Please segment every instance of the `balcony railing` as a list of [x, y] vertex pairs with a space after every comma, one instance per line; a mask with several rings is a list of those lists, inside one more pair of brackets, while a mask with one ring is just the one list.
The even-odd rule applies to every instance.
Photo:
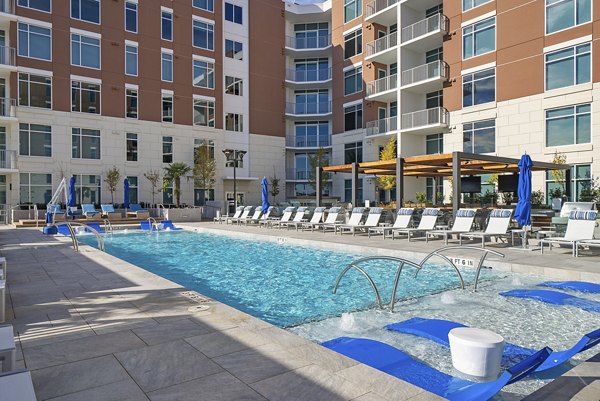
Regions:
[[433, 125], [448, 125], [449, 121], [449, 113], [444, 107], [437, 107], [435, 108], [427, 109], [405, 114], [402, 115], [401, 125], [401, 129], [404, 130], [416, 129]]
[[447, 80], [449, 76], [449, 66], [443, 61], [439, 60], [416, 67], [402, 72], [401, 85], [405, 86], [432, 79], [438, 78]]
[[304, 83], [307, 82], [318, 82], [330, 80], [332, 77], [332, 69], [333, 68], [329, 67], [325, 69], [308, 70], [288, 69], [286, 71], [286, 80], [294, 82]]
[[2, 46], [0, 46], [0, 65], [11, 66], [16, 66], [16, 49], [12, 47]]
[[290, 137], [286, 139], [286, 147], [305, 148], [314, 148], [327, 147], [331, 146], [331, 141], [329, 136], [315, 137]]
[[15, 0], [0, 0], [0, 12], [2, 13], [11, 14], [15, 14]]
[[399, 2], [399, 0], [375, 0], [365, 5], [367, 6], [366, 7], [366, 16], [367, 18]]
[[447, 17], [440, 13], [427, 18], [404, 28], [402, 30], [401, 38], [403, 43], [413, 40], [439, 30], [443, 32], [447, 33], [449, 28], [449, 21]]
[[[314, 180], [315, 176], [315, 171], [311, 170], [291, 168], [286, 169], [286, 179], [289, 180], [301, 181], [306, 180], [306, 181], [310, 180]], [[325, 173], [328, 178], [331, 178], [332, 173]]]
[[290, 102], [286, 103], [286, 114], [299, 115], [323, 115], [331, 113], [332, 107], [331, 101], [326, 102], [312, 103], [296, 103]]
[[371, 96], [380, 93], [397, 88], [397, 74], [394, 74], [368, 83], [366, 92], [367, 96]]
[[286, 47], [291, 48], [297, 50], [302, 50], [321, 49], [329, 47], [331, 44], [331, 35], [318, 35], [320, 36], [302, 37], [290, 36], [286, 36]]
[[0, 117], [16, 117], [16, 101], [15, 99], [5, 98], [0, 98]]
[[17, 154], [15, 150], [0, 150], [0, 169], [16, 169], [16, 164]]
[[371, 42], [367, 43], [366, 48], [366, 56], [368, 57], [373, 55], [387, 50], [398, 45], [397, 36], [398, 38], [397, 31], [390, 34]]
[[393, 116], [395, 117], [391, 117], [383, 119], [367, 122], [366, 127], [366, 136], [370, 136], [388, 133], [398, 130], [398, 116]]

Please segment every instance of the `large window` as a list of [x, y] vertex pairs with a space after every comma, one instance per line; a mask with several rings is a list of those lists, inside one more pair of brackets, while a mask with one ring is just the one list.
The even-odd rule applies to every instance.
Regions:
[[76, 34], [71, 34], [71, 64], [77, 66], [99, 69], [100, 67], [100, 39]]
[[344, 24], [356, 18], [362, 14], [362, 0], [344, 0]]
[[467, 107], [495, 101], [495, 89], [496, 85], [495, 72], [495, 68], [494, 68], [462, 76], [463, 84], [463, 107]]
[[546, 146], [560, 146], [589, 143], [591, 142], [591, 104], [583, 104], [579, 105], [552, 109], [546, 111]]
[[214, 89], [214, 65], [213, 63], [200, 60], [193, 60], [193, 85], [197, 87], [207, 88], [210, 89]]
[[71, 16], [73, 19], [77, 19], [98, 24], [100, 23], [100, 0], [71, 0]]
[[101, 143], [100, 132], [99, 130], [78, 128], [72, 128], [72, 158], [77, 159], [101, 159]]
[[443, 134], [432, 134], [426, 136], [426, 154], [439, 154], [443, 153]]
[[495, 17], [473, 24], [467, 26], [463, 28], [463, 59], [466, 59], [484, 54], [495, 50], [495, 34], [496, 28], [495, 23]]
[[165, 163], [173, 163], [173, 137], [169, 136], [163, 136], [162, 139], [162, 162]]
[[[432, 202], [434, 198], [433, 199], [434, 193], [434, 187], [435, 183], [433, 178], [427, 176], [426, 181], [426, 196], [428, 200], [428, 201]], [[443, 179], [441, 176], [438, 180], [438, 184], [436, 192], [436, 196], [439, 199], [442, 195], [443, 197], [443, 185], [444, 187]], [[439, 198], [437, 195], [439, 194], [441, 195]]]
[[231, 95], [239, 96], [243, 96], [243, 80], [240, 78], [228, 76], [226, 76], [225, 79], [225, 93]]
[[193, 7], [199, 8], [208, 11], [213, 12], [214, 10], [214, 0], [193, 0], [192, 5], [193, 3]]
[[329, 32], [329, 24], [325, 22], [318, 23], [296, 24], [295, 23], [294, 28], [295, 47], [298, 49], [306, 49], [323, 48], [330, 45]]
[[161, 77], [162, 81], [171, 82], [173, 81], [173, 53], [163, 52], [161, 54]]
[[52, 49], [51, 42], [51, 29], [24, 23], [18, 23], [18, 55], [20, 56], [45, 60], [51, 60]]
[[296, 147], [323, 147], [330, 146], [330, 142], [329, 123], [326, 121], [308, 121], [304, 122], [295, 122], [295, 136], [293, 146]]
[[[345, 202], [352, 202], [352, 179], [344, 179], [344, 196]], [[357, 202], [362, 204], [363, 200], [363, 179], [357, 179]], [[355, 207], [359, 205], [351, 205]]]
[[129, 185], [129, 200], [130, 204], [135, 204], [139, 203], [139, 196], [138, 177], [136, 176], [129, 176], [125, 177], [127, 178]]
[[358, 142], [346, 143], [344, 146], [344, 164], [359, 163], [363, 163], [363, 154], [362, 152], [363, 146], [362, 142]]
[[[591, 187], [592, 183], [591, 165], [587, 164], [576, 165], [571, 168], [571, 193], [574, 201], [589, 201], [589, 199], [582, 199], [581, 196], [583, 191]], [[554, 190], [559, 189], [564, 192], [565, 188], [565, 181], [556, 182], [550, 171], [546, 172], [546, 191], [548, 202], [551, 201], [550, 193]]]
[[100, 86], [99, 84], [76, 81], [72, 81], [72, 111], [96, 114], [100, 114]]
[[241, 114], [231, 113], [227, 113], [225, 117], [225, 129], [228, 131], [242, 132], [243, 130], [243, 115]]
[[243, 43], [232, 40], [226, 39], [225, 42], [225, 56], [232, 59], [239, 60], [243, 60]]
[[344, 36], [344, 57], [347, 59], [355, 55], [362, 53], [362, 29], [358, 29]]
[[135, 162], [138, 161], [138, 135], [135, 133], [126, 133], [126, 160]]
[[75, 185], [77, 203], [82, 204], [93, 204], [98, 205], [101, 201], [101, 185], [102, 183], [100, 175], [75, 175], [76, 181], [76, 187]]
[[559, 50], [545, 55], [546, 81], [546, 90], [556, 89], [591, 82], [591, 43], [584, 44]]
[[308, 59], [294, 59], [294, 65], [295, 67], [293, 80], [297, 82], [311, 82], [329, 80], [331, 77], [328, 58], [310, 58]]
[[495, 152], [495, 119], [481, 121], [468, 123], [463, 124], [463, 152], [480, 154], [485, 153], [491, 153]]
[[329, 91], [326, 89], [315, 89], [311, 90], [297, 90], [294, 92], [295, 100], [295, 105], [294, 114], [302, 114], [306, 115], [319, 114], [325, 114], [331, 111], [329, 99]]
[[426, 52], [426, 61], [425, 59], [426, 64], [437, 61], [442, 61], [443, 59], [443, 47], [440, 47]]
[[45, 205], [49, 203], [52, 197], [52, 174], [34, 173], [19, 173], [20, 187], [19, 186], [20, 193], [20, 198], [19, 202], [23, 204], [41, 204]]
[[162, 96], [162, 121], [172, 123], [173, 121], [173, 94], [167, 93], [163, 93]]
[[51, 0], [18, 0], [18, 4], [20, 7], [24, 7], [46, 12], [51, 12]]
[[546, 35], [575, 26], [590, 22], [591, 20], [592, 0], [545, 0], [546, 14]]
[[127, 75], [138, 76], [138, 47], [135, 45], [125, 45], [125, 72]]
[[173, 41], [173, 16], [172, 12], [162, 11], [161, 14], [161, 38], [164, 40]]
[[354, 68], [344, 71], [344, 95], [346, 96], [358, 92], [362, 91], [363, 86], [362, 69], [362, 65]]
[[126, 88], [126, 118], [133, 118], [138, 119], [138, 92], [136, 89], [132, 89]]
[[430, 92], [426, 94], [426, 108], [428, 109], [440, 107], [443, 107], [443, 90], [439, 90], [439, 91]]
[[193, 46], [209, 50], [214, 50], [214, 25], [203, 22], [197, 20], [193, 20]]
[[363, 111], [363, 107], [362, 103], [355, 105], [344, 108], [344, 124], [345, 122], [344, 131], [350, 131], [363, 128], [363, 117], [362, 115]]
[[239, 24], [243, 24], [243, 11], [242, 7], [237, 5], [226, 2], [225, 3], [225, 20]]
[[492, 0], [462, 0], [463, 7], [463, 11], [466, 11], [472, 8], [474, 8], [489, 2]]
[[193, 112], [193, 117], [194, 125], [200, 126], [213, 127], [215, 126], [215, 102], [211, 100], [199, 99], [194, 99]]
[[35, 124], [20, 123], [19, 126], [19, 155], [24, 156], [33, 156], [52, 157], [52, 141], [51, 126]]
[[51, 109], [52, 105], [52, 78], [50, 77], [23, 73], [19, 73], [19, 105], [22, 106], [45, 108]]
[[136, 2], [126, 1], [125, 4], [125, 30], [129, 32], [137, 33], [138, 29], [138, 6]]

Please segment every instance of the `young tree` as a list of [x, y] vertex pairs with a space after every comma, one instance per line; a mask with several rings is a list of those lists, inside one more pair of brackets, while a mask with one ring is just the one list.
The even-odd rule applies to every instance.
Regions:
[[[555, 191], [554, 197], [561, 197], [566, 191], [566, 177], [565, 170], [551, 170], [551, 174], [553, 178], [554, 182], [560, 185], [560, 195]], [[567, 157], [566, 154], [557, 152], [556, 150], [553, 158], [552, 163], [564, 165], [567, 161]]]
[[114, 203], [114, 194], [120, 181], [121, 175], [119, 169], [115, 165], [105, 173], [105, 178], [104, 182], [105, 182], [111, 194], [111, 203], [115, 204]]
[[[381, 151], [380, 154], [380, 160], [391, 160], [397, 158], [396, 137], [391, 137], [389, 141]], [[396, 177], [393, 175], [382, 175], [377, 177], [377, 181], [379, 186], [384, 190], [391, 190], [396, 184]]]
[[168, 167], [164, 167], [165, 173], [164, 180], [169, 182], [172, 181], [174, 182], [174, 193], [176, 200], [176, 204], [179, 208], [180, 204], [181, 188], [181, 177], [185, 176], [185, 175], [190, 173], [194, 169], [186, 164], [181, 162], [177, 162], [168, 165]]
[[160, 171], [156, 170], [150, 170], [144, 173], [144, 177], [150, 182], [152, 189], [152, 205], [156, 204], [155, 203], [155, 194], [160, 193], [162, 190], [162, 185], [158, 185], [161, 183], [161, 178]]
[[197, 188], [201, 188], [203, 191], [213, 189], [216, 172], [216, 162], [214, 158], [211, 154], [209, 146], [201, 146], [195, 149], [195, 161], [192, 174], [194, 179], [194, 183]]
[[279, 186], [280, 182], [280, 179], [276, 177], [275, 167], [274, 170], [274, 174], [273, 176], [269, 178], [270, 184], [269, 194], [273, 197], [273, 201], [280, 192], [280, 188]]
[[[328, 152], [321, 146], [313, 155], [309, 156], [309, 162], [311, 170], [309, 173], [309, 183], [316, 191], [316, 178], [315, 173], [317, 167], [325, 167], [329, 165], [329, 161]], [[322, 172], [321, 177], [321, 189], [326, 186], [329, 182], [329, 176], [326, 172]]]

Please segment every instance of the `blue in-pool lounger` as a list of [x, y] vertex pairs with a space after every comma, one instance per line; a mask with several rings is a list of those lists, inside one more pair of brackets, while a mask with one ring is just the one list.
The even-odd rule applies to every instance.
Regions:
[[[388, 325], [384, 327], [389, 330], [419, 336], [433, 341], [446, 347], [449, 347], [448, 332], [454, 328], [466, 326], [456, 322], [439, 319], [430, 319], [415, 317], [405, 321]], [[549, 358], [536, 369], [536, 372], [541, 372], [552, 368], [565, 362], [576, 354], [584, 351], [600, 344], [600, 328], [584, 335], [573, 347], [563, 351], [553, 351]], [[517, 361], [528, 357], [536, 352], [536, 350], [509, 343], [506, 342], [503, 355], [503, 365], [508, 361]]]
[[500, 293], [500, 295], [507, 297], [514, 297], [518, 298], [531, 299], [555, 305], [572, 306], [588, 311], [595, 312], [600, 312], [600, 302], [585, 299], [561, 292], [557, 291], [543, 290], [532, 290], [518, 289], [516, 290], [512, 290]]
[[[162, 226], [161, 230], [182, 230], [182, 228], [176, 228], [173, 224], [171, 220], [164, 220], [159, 222]], [[146, 231], [156, 231], [156, 229], [150, 221], [141, 221], [140, 224], [140, 229]]]
[[323, 346], [426, 390], [453, 401], [484, 401], [490, 399], [506, 385], [518, 381], [530, 374], [549, 356], [551, 351], [549, 348], [545, 348], [507, 370], [496, 381], [481, 383], [473, 382], [448, 375], [414, 359], [409, 355], [398, 349], [384, 343], [370, 339], [341, 337], [322, 343]]
[[588, 282], [572, 281], [549, 281], [538, 284], [538, 286], [560, 289], [576, 291], [587, 293], [600, 293], [600, 284], [592, 283]]

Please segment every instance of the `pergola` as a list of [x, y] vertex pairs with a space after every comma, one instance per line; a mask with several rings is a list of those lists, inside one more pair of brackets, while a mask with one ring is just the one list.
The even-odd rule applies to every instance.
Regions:
[[[357, 205], [357, 187], [359, 174], [376, 175], [396, 175], [396, 196], [398, 207], [402, 206], [404, 195], [404, 177], [432, 177], [435, 181], [434, 188], [437, 188], [439, 177], [452, 177], [453, 194], [461, 194], [461, 175], [468, 175], [519, 173], [519, 159], [461, 152], [404, 157], [394, 159], [341, 165], [318, 168], [316, 173], [317, 181], [317, 206], [321, 203], [320, 194], [321, 182], [321, 171], [333, 173], [352, 173], [352, 204]], [[532, 171], [565, 170], [565, 176], [566, 182], [570, 182], [570, 165], [533, 161]], [[454, 212], [460, 208], [460, 196], [454, 196], [452, 203]], [[570, 185], [566, 185], [566, 196], [570, 198]]]

